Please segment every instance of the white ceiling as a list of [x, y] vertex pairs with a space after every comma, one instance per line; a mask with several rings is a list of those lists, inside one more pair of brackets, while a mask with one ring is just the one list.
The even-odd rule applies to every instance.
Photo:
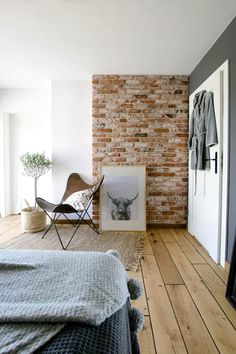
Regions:
[[88, 79], [93, 74], [189, 74], [220, 35], [236, 14], [236, 0], [230, 0], [116, 0], [0, 0], [0, 87], [24, 87], [45, 85], [51, 80], [79, 80]]

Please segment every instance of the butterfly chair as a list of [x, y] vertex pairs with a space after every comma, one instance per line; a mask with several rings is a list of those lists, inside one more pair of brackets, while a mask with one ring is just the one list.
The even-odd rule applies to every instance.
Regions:
[[[88, 210], [93, 200], [95, 195], [99, 190], [104, 178], [104, 176], [95, 184], [91, 185], [86, 183], [80, 176], [78, 173], [72, 173], [68, 178], [65, 192], [60, 203], [61, 204], [54, 204], [47, 201], [42, 198], [36, 198], [36, 201], [40, 208], [44, 211], [51, 221], [50, 225], [41, 238], [44, 238], [53, 225], [54, 226], [61, 245], [64, 250], [68, 247], [82, 222], [84, 222], [99, 235], [99, 231], [98, 229], [89, 215]], [[62, 214], [75, 228], [69, 240], [66, 245], [63, 244], [58, 228], [56, 224], [57, 221]], [[68, 217], [67, 214], [76, 214], [78, 218], [76, 223], [72, 222]]]

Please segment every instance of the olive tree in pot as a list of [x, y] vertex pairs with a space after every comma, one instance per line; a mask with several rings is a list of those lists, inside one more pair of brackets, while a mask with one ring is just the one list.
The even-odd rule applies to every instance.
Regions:
[[[31, 176], [34, 180], [34, 201], [37, 196], [37, 185], [39, 177], [45, 174], [51, 169], [52, 165], [51, 160], [46, 157], [44, 152], [42, 153], [31, 153], [27, 152], [21, 156], [20, 160], [23, 166], [23, 174], [26, 176]], [[22, 209], [21, 213], [22, 229], [25, 232], [29, 233], [42, 231], [46, 226], [46, 214], [42, 210], [38, 208], [35, 201], [35, 206], [31, 207], [26, 200], [27, 208]]]

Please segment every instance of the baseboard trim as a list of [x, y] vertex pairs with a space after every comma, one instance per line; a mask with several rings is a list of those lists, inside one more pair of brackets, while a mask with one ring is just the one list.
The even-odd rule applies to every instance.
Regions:
[[150, 229], [155, 229], [160, 228], [164, 229], [169, 228], [186, 228], [187, 226], [187, 224], [186, 223], [182, 224], [171, 224], [167, 223], [169, 224], [163, 223], [164, 224], [156, 223], [158, 224], [149, 223], [151, 224], [147, 224], [147, 228]]
[[[56, 220], [55, 223], [58, 224], [77, 224], [78, 222], [78, 220], [76, 219], [68, 219], [70, 220], [64, 219], [59, 219], [61, 220]], [[83, 219], [81, 222], [81, 224], [86, 224], [91, 223], [90, 221], [86, 219], [87, 222], [86, 223]], [[99, 225], [95, 223], [96, 226]]]
[[[187, 226], [188, 225], [184, 223], [182, 224], [169, 224], [164, 223], [162, 224], [158, 223], [156, 224], [152, 223], [148, 223], [147, 225], [147, 229], [154, 229], [163, 228], [161, 229], [170, 228], [186, 228]], [[71, 223], [76, 224], [78, 221], [75, 219], [70, 219], [70, 221], [69, 221], [65, 219], [61, 219], [56, 221], [57, 224], [69, 224]], [[82, 220], [81, 224], [85, 224], [89, 223], [89, 219], [87, 222], [83, 221]], [[97, 226], [100, 224], [96, 223], [94, 224]]]

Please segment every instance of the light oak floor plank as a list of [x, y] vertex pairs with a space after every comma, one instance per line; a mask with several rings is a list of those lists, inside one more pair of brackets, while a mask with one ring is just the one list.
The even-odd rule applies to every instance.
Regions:
[[186, 288], [184, 285], [167, 285], [166, 287], [178, 322], [188, 351], [188, 353], [195, 354], [202, 353], [206, 354], [219, 353], [203, 321]]
[[216, 264], [213, 260], [209, 255], [205, 249], [189, 232], [185, 229], [181, 229], [181, 230], [185, 235], [187, 238], [197, 250], [206, 261], [218, 275], [224, 282], [226, 285], [227, 283], [228, 277], [228, 273], [226, 269], [223, 269], [220, 265]]
[[[132, 304], [139, 309], [140, 309], [145, 316], [149, 315], [149, 314], [146, 297], [144, 292], [140, 298], [136, 300], [132, 300]], [[141, 264], [137, 272], [132, 271], [128, 271], [128, 277], [131, 278], [138, 279], [136, 280], [140, 281], [144, 288], [143, 280], [142, 275], [141, 268]]]
[[149, 235], [154, 254], [162, 275], [164, 283], [167, 284], [183, 284], [183, 281], [165, 245], [161, 238], [159, 233], [157, 232], [151, 232]]
[[171, 232], [174, 238], [181, 248], [189, 260], [192, 264], [202, 264], [206, 263], [206, 261], [195, 248], [181, 231], [177, 229], [172, 229]]
[[0, 228], [2, 224], [3, 225], [10, 222], [10, 223], [14, 221], [14, 220], [18, 220], [19, 223], [19, 218], [21, 217], [17, 214], [12, 214], [14, 215], [10, 215], [6, 217], [0, 217]]
[[191, 294], [192, 298], [200, 313], [216, 345], [221, 353], [234, 354], [236, 353], [236, 332], [231, 324], [203, 282], [178, 245], [173, 243], [168, 243], [167, 247], [184, 281], [186, 286]]
[[20, 215], [9, 215], [11, 216], [4, 217], [0, 217], [0, 245], [14, 238], [20, 234], [22, 233], [20, 219]]
[[223, 282], [212, 269], [209, 265], [202, 265], [198, 264], [200, 265], [194, 265], [194, 267], [216, 300], [233, 325], [236, 330], [236, 312], [227, 300], [225, 296], [225, 285]]
[[16, 225], [12, 227], [7, 231], [5, 232], [0, 234], [0, 248], [2, 244], [16, 237], [22, 233], [21, 226], [18, 224], [16, 224]]
[[141, 354], [156, 354], [155, 345], [154, 343], [152, 330], [149, 316], [145, 316], [145, 320], [143, 330], [139, 333], [138, 338], [139, 343], [140, 347]]
[[201, 353], [207, 354], [218, 353], [218, 351], [204, 323], [185, 286], [186, 285], [167, 285], [166, 287], [178, 322], [188, 351], [188, 353], [194, 354]]
[[146, 290], [151, 322], [153, 330], [153, 334], [157, 352], [162, 354], [177, 353], [183, 354], [186, 353], [186, 349], [171, 305], [158, 267], [154, 256], [150, 255], [146, 255], [142, 257], [141, 265], [143, 272], [144, 282]]
[[176, 242], [176, 241], [173, 237], [171, 233], [170, 229], [158, 229], [158, 231], [157, 231], [160, 235], [162, 239], [162, 240], [164, 243], [169, 242]]
[[151, 254], [153, 255], [153, 251], [150, 241], [149, 236], [149, 232], [147, 232], [145, 233], [144, 242], [143, 253], [144, 255]]
[[[18, 215], [13, 215], [12, 219], [8, 217], [6, 218], [7, 220], [1, 222], [0, 225], [0, 235], [2, 235], [6, 232], [8, 232], [13, 228], [20, 225], [19, 220], [20, 220]], [[4, 219], [5, 218], [0, 218], [0, 219]]]

